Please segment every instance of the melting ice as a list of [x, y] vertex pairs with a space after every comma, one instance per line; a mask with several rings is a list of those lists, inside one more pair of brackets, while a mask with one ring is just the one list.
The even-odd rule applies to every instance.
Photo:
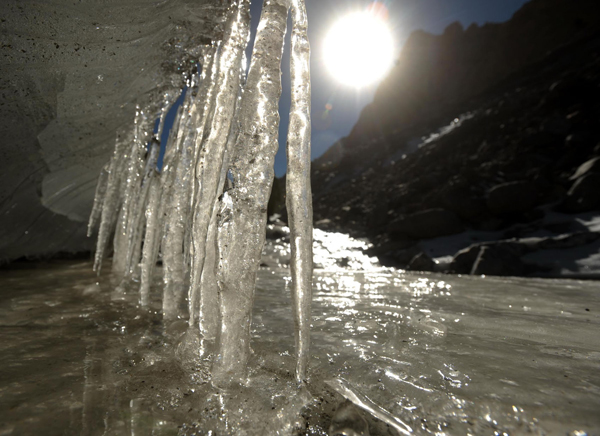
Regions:
[[100, 175], [89, 223], [88, 235], [100, 223], [94, 268], [99, 273], [114, 230], [112, 273], [121, 280], [120, 288], [127, 288], [132, 281], [139, 282], [141, 307], [148, 307], [155, 266], [160, 252], [163, 265], [162, 313], [166, 320], [188, 317], [190, 330], [186, 334], [184, 355], [197, 357], [212, 356], [212, 383], [224, 386], [246, 380], [250, 350], [250, 330], [257, 272], [265, 239], [266, 213], [274, 176], [273, 165], [278, 146], [279, 117], [278, 104], [281, 93], [281, 60], [289, 10], [292, 19], [290, 68], [292, 91], [288, 139], [287, 208], [290, 222], [292, 299], [297, 361], [296, 376], [299, 383], [305, 380], [308, 357], [312, 277], [312, 200], [310, 186], [310, 81], [306, 10], [303, 0], [273, 0], [264, 3], [247, 78], [243, 69], [249, 36], [249, 0], [239, 0], [231, 4], [224, 27], [223, 40], [203, 48], [202, 73], [193, 72], [188, 79], [185, 100], [167, 144], [161, 174], [156, 170], [165, 115], [174, 99], [173, 94], [165, 93], [156, 134], [151, 134], [152, 112], [138, 106], [131, 134], [118, 136], [113, 156]]
[[506, 434], [593, 435], [600, 426], [598, 411], [600, 392], [600, 297], [597, 284], [591, 281], [466, 277], [414, 273], [378, 268], [370, 261], [363, 267], [339, 267], [337, 250], [345, 251], [352, 260], [363, 256], [362, 250], [349, 247], [362, 243], [346, 237], [348, 245], [342, 245], [340, 235], [331, 234], [315, 244], [315, 251], [333, 252], [314, 273], [311, 344], [307, 382], [299, 389], [295, 379], [295, 345], [290, 290], [289, 246], [282, 240], [268, 242], [257, 278], [247, 384], [224, 389], [211, 386], [209, 359], [180, 360], [181, 335], [188, 330], [187, 320], [165, 321], [162, 315], [162, 266], [157, 266], [146, 311], [139, 308], [139, 282], [120, 288], [113, 283], [107, 267], [98, 279], [87, 262], [55, 262], [29, 269], [5, 271], [0, 277], [0, 309], [3, 338], [0, 342], [0, 433], [5, 434], [161, 434], [198, 435], [328, 434], [329, 429], [351, 428], [357, 434], [367, 426], [370, 435], [411, 434], [465, 435]]
[[[302, 0], [270, 0], [264, 5], [248, 77], [242, 69], [248, 31], [248, 0], [237, 0], [229, 7], [222, 41], [203, 48], [201, 73], [189, 75], [185, 100], [167, 144], [163, 171], [155, 170], [165, 115], [177, 95], [164, 93], [158, 134], [152, 135], [153, 108], [137, 107], [134, 126], [119, 132], [112, 158], [100, 173], [89, 230], [99, 229], [93, 276], [88, 263], [58, 262], [42, 266], [35, 272], [14, 270], [0, 276], [3, 339], [1, 343], [0, 434], [294, 434], [512, 434], [591, 434], [599, 428], [600, 300], [596, 283], [563, 280], [499, 279], [410, 274], [381, 268], [361, 251], [366, 243], [342, 235], [316, 231], [313, 245], [309, 178], [310, 90], [306, 12]], [[288, 139], [287, 206], [290, 224], [288, 241], [269, 242], [264, 250], [267, 202], [270, 194], [277, 143], [281, 53], [289, 8], [293, 22], [291, 55], [292, 101]], [[101, 268], [112, 246], [111, 268]], [[309, 327], [314, 341], [309, 353]]]

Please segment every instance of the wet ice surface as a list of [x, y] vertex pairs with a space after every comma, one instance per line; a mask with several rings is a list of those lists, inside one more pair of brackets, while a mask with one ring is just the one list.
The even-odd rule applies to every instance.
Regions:
[[[591, 281], [464, 277], [409, 273], [377, 268], [372, 263], [362, 272], [351, 255], [348, 260], [334, 261], [315, 271], [311, 355], [308, 385], [299, 390], [294, 379], [295, 358], [288, 268], [275, 265], [260, 269], [253, 318], [251, 370], [247, 386], [222, 390], [211, 388], [208, 361], [190, 359], [189, 348], [178, 344], [187, 324], [183, 321], [165, 326], [159, 313], [161, 288], [151, 288], [151, 310], [144, 312], [137, 307], [138, 286], [119, 294], [107, 275], [96, 279], [89, 262], [54, 262], [26, 269], [3, 271], [0, 277], [0, 368], [0, 434], [136, 435], [191, 434], [326, 434], [334, 411], [344, 396], [366, 408], [371, 435], [400, 434], [598, 434], [600, 430], [600, 285]], [[374, 409], [384, 421], [371, 417]]]

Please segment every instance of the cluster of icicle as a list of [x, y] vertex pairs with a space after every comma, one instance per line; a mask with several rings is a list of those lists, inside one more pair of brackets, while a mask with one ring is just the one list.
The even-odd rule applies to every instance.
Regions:
[[312, 211], [310, 181], [310, 103], [309, 48], [304, 0], [265, 0], [247, 78], [243, 69], [249, 34], [249, 0], [234, 0], [229, 10], [223, 40], [205, 49], [201, 72], [189, 79], [186, 95], [170, 134], [165, 153], [162, 172], [156, 171], [162, 127], [169, 103], [164, 105], [157, 134], [150, 138], [152, 115], [138, 108], [133, 133], [118, 135], [113, 157], [101, 173], [89, 225], [90, 233], [99, 225], [94, 269], [99, 271], [113, 234], [113, 272], [128, 280], [140, 278], [140, 305], [147, 306], [153, 273], [160, 251], [163, 268], [163, 315], [169, 320], [187, 313], [190, 328], [198, 328], [203, 338], [216, 341], [212, 379], [239, 380], [244, 377], [249, 356], [250, 326], [256, 278], [265, 237], [267, 207], [274, 176], [274, 158], [278, 148], [278, 103], [281, 93], [281, 61], [288, 11], [292, 14], [291, 72], [292, 94], [287, 149], [287, 207], [291, 232], [291, 271], [297, 358], [296, 376], [299, 382], [305, 379], [308, 356], [312, 270]]

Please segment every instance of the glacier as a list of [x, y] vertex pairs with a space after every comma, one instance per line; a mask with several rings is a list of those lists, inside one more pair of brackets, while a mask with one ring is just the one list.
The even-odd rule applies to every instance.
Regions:
[[[6, 60], [2, 67], [4, 98], [6, 151], [12, 162], [3, 175], [1, 213], [5, 224], [0, 239], [3, 259], [88, 249], [97, 235], [94, 262], [57, 260], [4, 271], [0, 277], [0, 365], [0, 434], [234, 434], [239, 435], [278, 434], [593, 434], [598, 431], [600, 302], [596, 283], [589, 281], [470, 277], [410, 273], [381, 267], [363, 252], [369, 243], [340, 234], [312, 230], [310, 175], [310, 86], [305, 13], [302, 0], [266, 0], [250, 67], [246, 77], [243, 52], [248, 36], [248, 1], [193, 1], [90, 2], [85, 8], [62, 1], [23, 4], [3, 1]], [[290, 228], [271, 222], [284, 237], [265, 242], [266, 211], [276, 142], [281, 47], [290, 5], [293, 19], [291, 69], [293, 95], [288, 140], [287, 206]], [[166, 144], [159, 144], [166, 113], [184, 88], [185, 96]], [[162, 170], [156, 169], [161, 145], [165, 150]]]

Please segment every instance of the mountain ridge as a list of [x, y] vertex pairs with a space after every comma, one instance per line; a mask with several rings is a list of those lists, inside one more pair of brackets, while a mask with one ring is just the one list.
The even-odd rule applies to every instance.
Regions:
[[[595, 126], [600, 115], [597, 99], [599, 92], [600, 13], [589, 0], [571, 4], [564, 0], [534, 0], [524, 5], [507, 23], [470, 27], [465, 30], [455, 22], [440, 36], [415, 31], [405, 46], [398, 65], [377, 90], [373, 103], [365, 108], [349, 136], [339, 141], [313, 163], [312, 178], [316, 227], [348, 232], [356, 236], [369, 237], [375, 246], [373, 250], [387, 264], [406, 268], [417, 255], [428, 256], [422, 249], [433, 238], [469, 232], [496, 232], [488, 238], [499, 240], [517, 236], [556, 237], [555, 233], [541, 230], [554, 213], [570, 213], [560, 219], [573, 225], [569, 231], [577, 230], [575, 214], [597, 211], [600, 202], [591, 192], [584, 208], [573, 191], [592, 184], [571, 179], [578, 167], [597, 157], [599, 136]], [[511, 236], [509, 230], [519, 226], [532, 228]], [[428, 269], [441, 269], [429, 261]], [[422, 139], [444, 125], [440, 132]], [[434, 228], [433, 234], [418, 228]], [[583, 174], [588, 178], [599, 169]]]

